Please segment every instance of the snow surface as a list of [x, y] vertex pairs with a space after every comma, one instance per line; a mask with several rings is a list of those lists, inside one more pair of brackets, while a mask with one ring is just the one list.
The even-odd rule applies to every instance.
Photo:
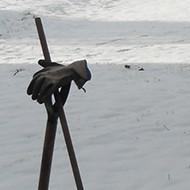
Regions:
[[[190, 130], [189, 125], [190, 105], [189, 96], [190, 58], [189, 54], [190, 44], [190, 9], [188, 0], [153, 0], [106, 0], [40, 0], [2, 0], [0, 6], [0, 97], [1, 110], [0, 115], [0, 189], [5, 190], [12, 190], [37, 189], [46, 120], [46, 114], [44, 106], [32, 101], [26, 94], [26, 89], [34, 73], [41, 68], [37, 64], [38, 59], [43, 58], [34, 22], [34, 18], [38, 15], [42, 18], [51, 54], [52, 60], [60, 63], [67, 64], [80, 59], [87, 59], [94, 79], [86, 84], [87, 93], [79, 92], [73, 83], [65, 109], [85, 189], [92, 190], [153, 190], [189, 190], [190, 182]], [[50, 185], [50, 189], [74, 189], [75, 186], [60, 125], [58, 126]], [[131, 64], [130, 69], [124, 67]], [[145, 71], [139, 71], [142, 67]]]

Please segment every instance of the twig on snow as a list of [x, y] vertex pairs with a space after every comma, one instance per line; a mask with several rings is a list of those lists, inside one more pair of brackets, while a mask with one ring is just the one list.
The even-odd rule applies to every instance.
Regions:
[[170, 129], [164, 125], [163, 125], [169, 132]]
[[14, 76], [20, 72], [24, 70], [25, 69], [16, 69], [15, 73], [12, 75]]

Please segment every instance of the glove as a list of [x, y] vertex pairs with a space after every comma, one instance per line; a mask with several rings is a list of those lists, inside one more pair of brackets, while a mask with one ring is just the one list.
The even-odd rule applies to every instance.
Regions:
[[67, 66], [61, 65], [57, 63], [53, 62], [48, 62], [40, 59], [39, 64], [46, 67], [43, 69], [34, 74], [33, 78], [28, 87], [27, 92], [28, 95], [32, 95], [32, 100], [36, 100], [40, 103], [44, 103], [44, 102], [47, 97], [52, 95], [58, 88], [62, 87], [61, 91], [63, 92], [61, 96], [64, 96], [64, 87], [69, 87], [72, 80], [74, 80], [75, 84], [77, 85], [78, 89], [81, 89], [86, 82], [91, 79], [91, 74], [89, 69], [88, 69], [86, 60], [77, 61]]

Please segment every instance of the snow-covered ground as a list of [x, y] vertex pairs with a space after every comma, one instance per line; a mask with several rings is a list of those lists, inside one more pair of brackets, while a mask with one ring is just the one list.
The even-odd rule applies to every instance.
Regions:
[[[190, 57], [189, 53], [190, 45], [190, 13], [189, 0], [157, 0], [153, 1], [149, 0], [88, 0], [40, 0], [2, 0], [0, 4], [0, 97], [1, 110], [0, 115], [0, 186], [2, 190], [22, 189], [37, 189], [46, 120], [46, 114], [44, 106], [32, 101], [26, 94], [26, 89], [34, 73], [41, 68], [37, 64], [38, 59], [43, 58], [34, 22], [34, 18], [38, 15], [42, 18], [51, 54], [52, 60], [60, 63], [67, 64], [80, 59], [87, 59], [93, 78], [85, 86], [87, 93], [79, 92], [73, 83], [65, 109], [85, 189], [92, 190], [126, 190], [130, 189], [135, 190], [189, 190], [190, 166], [190, 130], [189, 126], [190, 104], [189, 98], [190, 90], [189, 86], [190, 76]], [[50, 185], [50, 189], [74, 189], [75, 186], [61, 129], [58, 125]], [[130, 69], [124, 67], [131, 64]], [[144, 71], [138, 71], [141, 67]]]

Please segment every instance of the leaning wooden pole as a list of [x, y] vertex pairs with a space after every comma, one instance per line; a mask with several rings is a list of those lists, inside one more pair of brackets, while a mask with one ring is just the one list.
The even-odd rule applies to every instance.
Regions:
[[[38, 190], [48, 190], [49, 186], [50, 175], [51, 171], [52, 160], [54, 147], [56, 133], [57, 123], [57, 119], [51, 120], [50, 122], [50, 117], [52, 116], [48, 114], [48, 119], [47, 120], [45, 136], [42, 157], [40, 173], [38, 186]], [[51, 60], [47, 44], [44, 31], [43, 28], [40, 18], [36, 18], [35, 21], [39, 37], [43, 53], [45, 60], [50, 61], [52, 61]], [[47, 109], [49, 102], [46, 101], [45, 104]]]
[[[53, 150], [55, 138], [56, 129], [57, 123], [57, 119], [53, 119], [53, 122], [47, 121], [46, 133], [45, 137], [43, 154], [41, 167], [39, 183], [38, 190], [48, 190], [49, 185], [49, 181], [51, 169], [52, 158], [53, 154]], [[72, 169], [76, 184], [77, 190], [84, 190], [80, 173], [72, 142], [70, 134], [65, 115], [63, 108], [63, 106], [58, 90], [54, 93], [55, 100], [58, 108], [58, 115], [60, 119], [61, 124], [68, 152]], [[50, 61], [51, 61], [46, 39], [41, 20], [38, 16], [35, 20], [36, 25], [42, 49], [45, 60]], [[48, 107], [48, 102], [44, 104], [46, 104], [46, 110]], [[48, 169], [46, 168], [48, 163], [49, 163]], [[48, 161], [47, 159], [48, 156]]]

